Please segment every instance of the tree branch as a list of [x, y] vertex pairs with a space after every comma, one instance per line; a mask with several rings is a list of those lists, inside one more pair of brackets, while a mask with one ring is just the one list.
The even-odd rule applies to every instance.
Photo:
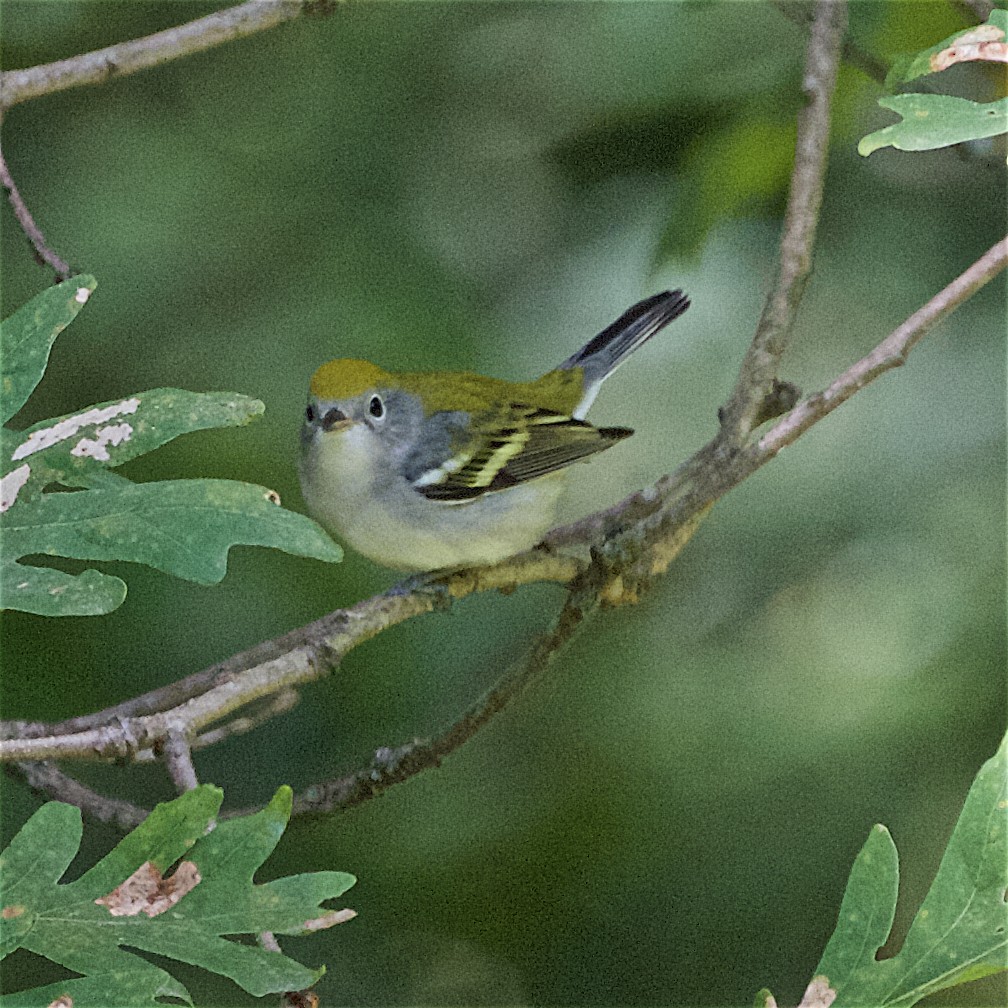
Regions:
[[14, 764], [24, 778], [29, 787], [44, 794], [49, 798], [72, 804], [102, 822], [112, 823], [125, 832], [136, 827], [148, 816], [149, 810], [117, 798], [112, 798], [99, 794], [63, 772], [50, 762], [26, 762]]
[[[75, 758], [104, 760], [135, 759], [139, 752], [148, 750], [174, 730], [198, 731], [245, 705], [316, 679], [335, 667], [350, 650], [388, 628], [420, 614], [427, 613], [474, 592], [493, 590], [510, 591], [523, 584], [540, 581], [570, 582], [586, 565], [583, 560], [534, 549], [495, 566], [430, 577], [425, 584], [409, 592], [396, 588], [344, 610], [339, 610], [273, 641], [269, 641], [180, 682], [100, 712], [54, 725], [14, 722], [0, 723], [0, 760]], [[260, 659], [250, 665], [250, 655]]]
[[192, 751], [188, 734], [184, 725], [169, 729], [153, 748], [154, 753], [164, 762], [173, 783], [180, 794], [197, 787], [199, 783], [192, 757]]
[[125, 76], [271, 28], [307, 13], [327, 13], [337, 5], [333, 0], [248, 0], [243, 3], [176, 27], [55, 62], [22, 69], [6, 71], [0, 74], [0, 109], [6, 110], [22, 102], [44, 95], [85, 85], [101, 83], [113, 77]]
[[802, 85], [809, 104], [799, 113], [795, 159], [780, 246], [778, 274], [732, 393], [721, 413], [722, 431], [727, 449], [740, 447], [758, 423], [767, 418], [767, 400], [779, 394], [775, 383], [779, 364], [789, 338], [810, 268], [822, 195], [828, 147], [831, 96], [835, 87], [842, 41], [847, 21], [847, 4], [841, 0], [818, 0], [810, 33]]
[[911, 350], [929, 329], [975, 293], [1008, 265], [1008, 236], [994, 245], [979, 259], [897, 328], [870, 353], [844, 372], [826, 389], [804, 400], [787, 416], [761, 438], [756, 447], [756, 454], [769, 460], [785, 446], [792, 443], [806, 430], [884, 372], [904, 364]]
[[68, 279], [72, 274], [71, 268], [54, 250], [49, 247], [22, 198], [8, 169], [2, 150], [0, 148], [0, 182], [6, 191], [17, 221], [31, 244], [37, 262], [41, 265], [46, 265], [53, 269], [59, 282]]
[[[401, 621], [451, 605], [452, 601], [478, 591], [510, 591], [522, 584], [543, 581], [569, 585], [569, 595], [555, 626], [538, 640], [526, 660], [505, 674], [493, 689], [435, 738], [380, 749], [366, 768], [309, 789], [296, 800], [297, 811], [317, 811], [356, 804], [432, 765], [460, 746], [532, 681], [597, 606], [633, 602], [682, 549], [714, 502], [874, 378], [901, 363], [927, 330], [1003, 269], [1008, 255], [1008, 239], [999, 243], [825, 390], [793, 406], [797, 391], [775, 377], [810, 265], [825, 164], [830, 100], [846, 13], [843, 2], [820, 0], [808, 50], [805, 87], [812, 100], [800, 117], [795, 167], [781, 244], [781, 269], [715, 438], [670, 475], [615, 506], [550, 534], [544, 546], [491, 567], [433, 575], [418, 583], [416, 579], [223, 661], [190, 677], [100, 712], [53, 725], [13, 723], [1, 724], [0, 759], [22, 761], [54, 758], [149, 759], [164, 757], [169, 739], [184, 740], [181, 756], [167, 760], [178, 787], [195, 781], [188, 746], [217, 741], [261, 721], [263, 714], [239, 716], [214, 729], [204, 730], [248, 704], [264, 704], [265, 716], [290, 708], [299, 686], [328, 672], [354, 647]], [[30, 783], [66, 797], [97, 815], [124, 823], [141, 810], [97, 795], [46, 763], [20, 763]], [[752, 428], [788, 409], [789, 413], [760, 440], [742, 447]], [[581, 549], [577, 557], [556, 552], [559, 547]]]
[[315, 784], [294, 798], [294, 814], [323, 812], [353, 807], [424, 770], [439, 766], [442, 760], [471, 738], [481, 727], [519, 695], [551, 662], [556, 652], [572, 638], [576, 631], [599, 604], [599, 568], [592, 566], [577, 578], [562, 610], [552, 628], [540, 636], [525, 659], [513, 667], [481, 698], [453, 723], [432, 739], [417, 739], [395, 748], [384, 747], [376, 751], [374, 758], [368, 766], [334, 780]]
[[[854, 67], [879, 84], [884, 85], [888, 70], [882, 61], [850, 40], [845, 38], [842, 47], [842, 57], [845, 62]], [[803, 27], [807, 27], [813, 22], [814, 10], [807, 0], [774, 0], [774, 6], [789, 20]]]

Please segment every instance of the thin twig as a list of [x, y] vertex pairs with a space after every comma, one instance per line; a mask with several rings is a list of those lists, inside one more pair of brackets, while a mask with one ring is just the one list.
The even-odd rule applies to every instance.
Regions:
[[112, 77], [124, 76], [271, 28], [307, 13], [327, 13], [335, 4], [309, 0], [249, 0], [241, 4], [166, 30], [51, 63], [3, 72], [0, 76], [0, 109], [9, 109], [19, 103], [44, 95], [80, 86], [101, 83]]
[[5, 189], [19, 225], [31, 244], [35, 258], [42, 265], [46, 265], [53, 269], [59, 281], [67, 280], [72, 274], [71, 267], [49, 246], [27, 207], [18, 190], [7, 165], [2, 150], [0, 150], [0, 181]]
[[759, 456], [770, 459], [810, 427], [884, 372], [904, 364], [909, 353], [928, 330], [975, 293], [1008, 265], [1008, 236], [994, 245], [978, 260], [911, 316], [872, 351], [833, 381], [828, 388], [807, 398], [762, 437], [756, 447]]
[[293, 710], [301, 700], [298, 690], [290, 689], [282, 691], [268, 702], [264, 704], [253, 714], [234, 718], [217, 728], [203, 733], [194, 738], [192, 742], [192, 750], [203, 749], [219, 743], [230, 737], [248, 733], [267, 721]]
[[438, 766], [443, 759], [471, 738], [486, 723], [519, 695], [548, 666], [559, 649], [566, 644], [598, 604], [599, 584], [594, 566], [578, 579], [553, 627], [541, 635], [524, 659], [507, 672], [492, 688], [453, 723], [433, 738], [424, 740], [416, 739], [399, 747], [379, 749], [369, 766], [334, 780], [315, 784], [294, 798], [294, 814], [313, 813], [349, 808], [371, 798], [426, 769]]
[[140, 824], [149, 813], [146, 809], [120, 799], [102, 795], [82, 784], [62, 771], [51, 762], [25, 762], [15, 764], [16, 769], [21, 773], [29, 787], [44, 794], [50, 798], [74, 805], [99, 821], [111, 823], [125, 832]]
[[[888, 73], [884, 62], [868, 52], [849, 39], [844, 39], [841, 52], [843, 60], [879, 84], [884, 85]], [[814, 16], [814, 9], [807, 0], [774, 0], [774, 6], [786, 17], [794, 23], [806, 28], [811, 24]]]
[[778, 274], [732, 394], [721, 413], [723, 441], [729, 451], [741, 446], [766, 411], [765, 402], [773, 393], [779, 362], [787, 344], [810, 268], [822, 195], [828, 147], [831, 96], [835, 87], [841, 44], [847, 20], [846, 0], [818, 0], [810, 34], [802, 85], [809, 104], [799, 113], [795, 159], [780, 246]]
[[180, 794], [196, 788], [199, 783], [192, 757], [192, 752], [188, 736], [183, 725], [173, 729], [169, 729], [164, 738], [155, 745], [154, 750], [164, 763], [174, 786]]
[[[13, 722], [0, 723], [0, 760], [73, 758], [99, 760], [135, 759], [139, 751], [152, 748], [169, 730], [183, 726], [193, 733], [246, 705], [320, 677], [338, 664], [347, 652], [388, 628], [478, 591], [509, 590], [534, 581], [570, 582], [586, 565], [575, 558], [536, 549], [494, 566], [431, 577], [427, 586], [408, 593], [396, 588], [344, 610], [338, 610], [309, 625], [251, 650], [257, 653], [268, 653], [272, 656], [247, 668], [247, 652], [194, 676], [204, 685], [203, 691], [167, 708], [139, 716], [125, 715], [122, 709], [136, 707], [137, 699], [85, 718], [74, 719], [75, 728]], [[170, 689], [155, 691], [161, 697], [172, 695]], [[191, 692], [185, 679], [181, 693]]]

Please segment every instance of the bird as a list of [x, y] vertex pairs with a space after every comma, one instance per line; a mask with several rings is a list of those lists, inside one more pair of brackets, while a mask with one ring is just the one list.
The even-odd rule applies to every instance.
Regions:
[[555, 522], [565, 468], [610, 448], [634, 433], [629, 427], [597, 427], [584, 419], [602, 384], [630, 355], [691, 306], [688, 297], [678, 288], [641, 299], [559, 365], [531, 382], [515, 382], [468, 372], [390, 372], [367, 360], [337, 359], [321, 365], [312, 376], [301, 430], [298, 469], [302, 494], [310, 514], [330, 532], [364, 556], [393, 570], [415, 572], [493, 564], [535, 546]]

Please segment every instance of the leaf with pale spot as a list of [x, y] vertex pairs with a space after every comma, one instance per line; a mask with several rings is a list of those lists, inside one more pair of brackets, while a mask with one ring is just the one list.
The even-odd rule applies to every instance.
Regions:
[[[836, 995], [831, 1008], [907, 1008], [931, 994], [1008, 968], [1008, 735], [996, 754], [982, 766], [971, 788], [932, 885], [898, 953], [880, 961], [875, 956], [888, 939], [896, 908], [898, 884], [898, 855], [891, 836], [884, 826], [875, 826], [853, 865], [836, 927], [815, 973]], [[768, 991], [757, 996], [767, 1003]]]
[[[82, 834], [80, 810], [58, 802], [46, 803], [25, 825], [0, 857], [0, 958], [20, 948], [45, 957], [80, 976], [45, 987], [0, 997], [0, 1008], [46, 1005], [63, 993], [72, 998], [75, 1008], [155, 1005], [157, 996], [170, 995], [192, 1003], [184, 987], [171, 974], [125, 950], [125, 946], [218, 972], [256, 996], [307, 988], [324, 972], [306, 967], [281, 953], [229, 940], [227, 936], [257, 934], [264, 931], [285, 935], [305, 933], [308, 924], [330, 912], [322, 903], [343, 894], [356, 881], [350, 874], [329, 871], [285, 877], [257, 886], [252, 876], [276, 846], [288, 822], [292, 801], [290, 788], [281, 788], [263, 812], [218, 823], [210, 833], [205, 832], [220, 807], [221, 791], [203, 785], [166, 804], [158, 805], [148, 818], [100, 862], [73, 882], [59, 882], [78, 850]], [[182, 857], [196, 866], [200, 881], [167, 911], [156, 915], [115, 916], [97, 902], [149, 861], [163, 875]]]
[[74, 319], [96, 287], [96, 281], [91, 276], [77, 276], [50, 288], [23, 306], [9, 318], [0, 323], [0, 422], [5, 423], [21, 409], [43, 376], [52, 346], [59, 333]]
[[952, 96], [935, 94], [904, 94], [879, 99], [879, 105], [897, 113], [902, 121], [866, 135], [858, 144], [858, 152], [865, 156], [880, 148], [891, 146], [904, 151], [929, 150], [968, 141], [996, 136], [1008, 132], [1008, 98], [983, 104]]
[[[310, 519], [277, 506], [273, 492], [255, 485], [219, 480], [193, 480], [135, 484], [111, 470], [187, 432], [246, 424], [264, 412], [261, 401], [235, 393], [200, 393], [161, 387], [40, 422], [23, 431], [0, 429], [1, 472], [0, 606], [43, 615], [96, 615], [110, 612], [123, 602], [127, 589], [122, 579], [90, 569], [77, 573], [37, 566], [38, 558], [57, 556], [83, 560], [122, 560], [144, 563], [174, 575], [205, 584], [217, 583], [225, 576], [228, 550], [233, 544], [266, 546], [331, 562], [341, 560], [342, 550]], [[2, 324], [4, 415], [15, 414], [42, 376], [54, 338], [73, 318], [95, 286], [93, 278], [77, 278], [42, 293]], [[45, 492], [54, 484], [81, 489], [73, 493]]]

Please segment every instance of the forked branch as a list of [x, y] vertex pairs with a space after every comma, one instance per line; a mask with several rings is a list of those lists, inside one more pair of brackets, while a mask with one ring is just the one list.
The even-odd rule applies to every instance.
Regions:
[[[351, 649], [400, 622], [444, 607], [473, 592], [512, 589], [535, 581], [567, 585], [567, 600], [554, 627], [537, 641], [526, 660], [503, 674], [491, 691], [434, 738], [381, 749], [359, 770], [308, 789], [295, 803], [298, 811], [318, 811], [356, 804], [434, 765], [461, 745], [529, 684], [597, 606], [631, 603], [674, 559], [714, 503], [885, 370], [899, 365], [924, 333], [1003, 269], [1008, 261], [1008, 238], [1000, 242], [824, 390], [796, 403], [797, 391], [777, 376], [810, 266], [826, 162], [830, 105], [846, 18], [846, 4], [837, 0], [819, 0], [815, 7], [803, 83], [809, 102], [799, 118], [796, 158], [781, 245], [778, 276], [715, 437], [673, 473], [611, 508], [549, 534], [545, 546], [490, 567], [430, 576], [423, 584], [410, 583], [337, 612], [179, 681], [109, 709], [54, 725], [14, 723], [3, 725], [0, 759], [19, 761], [31, 783], [123, 825], [142, 817], [145, 810], [92, 793], [47, 762], [54, 759], [166, 760], [178, 788], [190, 787], [195, 778], [190, 753], [291, 707], [300, 686], [333, 670]], [[784, 414], [759, 440], [749, 437], [757, 426]]]

